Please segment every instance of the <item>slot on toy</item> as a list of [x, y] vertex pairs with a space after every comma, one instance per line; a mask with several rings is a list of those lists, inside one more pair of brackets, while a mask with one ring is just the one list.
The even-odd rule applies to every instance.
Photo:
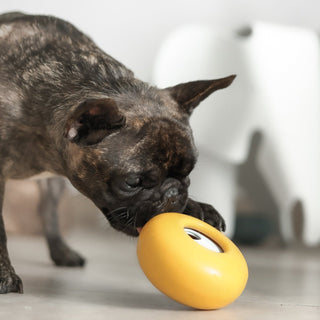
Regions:
[[218, 253], [222, 253], [223, 251], [221, 247], [214, 242], [214, 241], [203, 234], [193, 229], [188, 228], [184, 228], [185, 232], [195, 241], [202, 246], [210, 250]]

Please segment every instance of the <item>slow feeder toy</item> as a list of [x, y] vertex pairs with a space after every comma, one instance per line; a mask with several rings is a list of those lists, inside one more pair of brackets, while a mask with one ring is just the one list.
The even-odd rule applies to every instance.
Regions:
[[248, 270], [246, 262], [242, 254], [232, 241], [216, 229], [203, 221], [187, 215], [175, 213], [166, 213], [155, 216], [141, 229], [137, 245], [137, 254], [140, 265], [146, 276], [155, 287], [174, 300], [191, 307], [199, 309], [216, 309], [221, 308], [229, 304], [239, 297], [246, 285], [248, 277]]

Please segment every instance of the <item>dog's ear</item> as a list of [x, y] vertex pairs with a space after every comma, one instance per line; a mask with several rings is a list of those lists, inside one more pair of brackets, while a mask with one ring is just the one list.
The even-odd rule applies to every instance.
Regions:
[[89, 145], [96, 144], [113, 131], [122, 127], [125, 125], [125, 117], [120, 113], [116, 103], [114, 100], [107, 98], [105, 99], [99, 99], [87, 100], [79, 105], [69, 118], [66, 125], [65, 132], [65, 137], [72, 142], [83, 145]]
[[179, 104], [183, 111], [190, 115], [194, 109], [200, 102], [206, 98], [212, 93], [217, 90], [225, 88], [229, 86], [233, 81], [236, 76], [232, 74], [231, 76], [219, 79], [213, 80], [208, 80], [196, 81], [185, 83], [179, 84], [175, 86], [164, 89], [164, 90], [168, 91], [172, 98]]

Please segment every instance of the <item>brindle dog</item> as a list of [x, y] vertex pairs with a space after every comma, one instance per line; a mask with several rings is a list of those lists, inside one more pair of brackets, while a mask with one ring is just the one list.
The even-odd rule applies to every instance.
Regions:
[[[225, 224], [221, 216], [212, 206], [188, 199], [189, 174], [196, 162], [197, 155], [189, 123], [189, 118], [194, 108], [214, 91], [227, 87], [232, 83], [234, 75], [221, 79], [190, 82], [163, 89], [159, 89], [135, 78], [131, 71], [98, 48], [93, 41], [70, 24], [54, 17], [25, 15], [20, 13], [0, 15], [0, 211], [2, 207], [5, 180], [27, 178], [45, 171], [67, 177], [79, 191], [93, 201], [106, 217], [114, 228], [136, 237], [140, 228], [153, 216], [170, 210], [192, 215], [206, 221], [221, 230], [225, 230]], [[40, 204], [45, 232], [52, 259], [58, 265], [80, 266], [84, 264], [84, 259], [66, 245], [60, 235], [56, 215], [56, 208], [61, 190], [54, 179], [40, 182], [43, 198]], [[6, 236], [3, 220], [0, 213], [0, 293], [23, 292], [21, 280], [16, 274], [10, 262], [6, 244]]]

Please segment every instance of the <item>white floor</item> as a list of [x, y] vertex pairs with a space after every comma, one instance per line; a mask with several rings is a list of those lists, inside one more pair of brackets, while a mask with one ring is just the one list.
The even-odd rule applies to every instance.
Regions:
[[218, 319], [231, 320], [296, 319], [320, 319], [320, 249], [306, 250], [263, 249], [241, 248], [248, 262], [250, 275], [247, 287], [242, 295], [237, 301], [223, 309], [214, 311], [197, 311], [176, 303], [159, 292], [146, 279], [138, 264], [135, 251], [136, 241], [107, 229], [104, 233], [74, 233], [68, 237], [68, 242], [87, 257], [87, 266], [83, 269], [55, 268], [48, 257], [46, 246], [42, 238], [34, 237], [17, 237], [9, 236], [9, 249], [14, 267], [23, 280], [25, 294], [0, 295], [0, 319], [18, 320], [22, 319], [43, 320], [75, 319], [79, 320], [114, 319], [147, 320], [168, 319]]

